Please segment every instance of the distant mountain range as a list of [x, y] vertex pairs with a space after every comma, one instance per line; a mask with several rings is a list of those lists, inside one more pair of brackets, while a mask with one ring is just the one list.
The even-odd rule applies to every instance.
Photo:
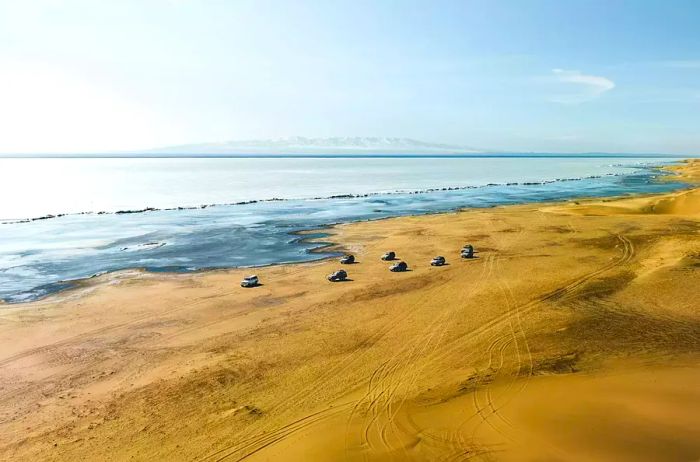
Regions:
[[189, 144], [153, 149], [145, 152], [149, 154], [212, 155], [258, 154], [263, 155], [296, 155], [373, 154], [403, 154], [408, 155], [445, 154], [467, 154], [485, 152], [470, 147], [426, 142], [408, 138], [388, 137], [336, 137], [324, 138], [291, 137], [278, 139], [260, 140], [229, 141], [218, 143]]
[[698, 157], [698, 155], [672, 155], [660, 153], [629, 153], [593, 152], [563, 153], [520, 151], [500, 151], [479, 149], [467, 146], [428, 142], [402, 137], [328, 137], [324, 138], [296, 136], [276, 139], [231, 141], [211, 143], [188, 144], [134, 151], [109, 151], [90, 153], [34, 153], [22, 154], [0, 153], [0, 158], [16, 157], [21, 158], [42, 157], [87, 158], [142, 158], [201, 157], [247, 157], [251, 156], [272, 157], [341, 156], [358, 157], [415, 156], [521, 157], [638, 157], [642, 158], [661, 157], [677, 158], [682, 157]]

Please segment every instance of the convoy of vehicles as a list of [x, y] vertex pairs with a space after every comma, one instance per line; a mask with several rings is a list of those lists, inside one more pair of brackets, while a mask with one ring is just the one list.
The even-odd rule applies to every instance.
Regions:
[[[250, 275], [243, 278], [240, 284], [242, 287], [249, 288], [262, 285], [257, 275]], [[328, 281], [335, 282], [344, 281], [348, 280], [348, 273], [341, 269], [332, 273], [327, 276]], [[468, 259], [475, 258], [475, 252], [474, 247], [470, 244], [466, 244], [461, 250], [460, 254], [461, 258]], [[408, 271], [408, 264], [404, 261], [398, 261], [390, 266], [389, 269], [392, 272], [403, 272]], [[442, 266], [447, 264], [446, 260], [444, 256], [435, 256], [430, 263], [431, 266]], [[350, 254], [346, 254], [338, 260], [342, 264], [351, 264], [356, 263], [354, 255]], [[396, 260], [396, 254], [393, 250], [381, 255], [381, 260], [386, 261], [391, 261]]]

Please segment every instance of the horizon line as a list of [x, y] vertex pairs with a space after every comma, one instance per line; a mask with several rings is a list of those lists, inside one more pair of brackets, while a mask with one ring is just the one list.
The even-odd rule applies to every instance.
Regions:
[[0, 153], [0, 158], [9, 159], [17, 159], [30, 158], [39, 159], [60, 158], [67, 159], [71, 158], [80, 159], [117, 159], [121, 158], [136, 159], [141, 158], [145, 159], [154, 158], [170, 159], [181, 158], [286, 158], [514, 158], [521, 157], [544, 158], [616, 158], [628, 158], [632, 157], [641, 158], [698, 158], [700, 154], [639, 153], [581, 152], [577, 153], [517, 152], [494, 152], [443, 154], [438, 153], [428, 154], [396, 153], [373, 153], [283, 154], [271, 154], [234, 153], [218, 154], [204, 153], [200, 154], [192, 153], [180, 153], [175, 152], [171, 153], [66, 153]]

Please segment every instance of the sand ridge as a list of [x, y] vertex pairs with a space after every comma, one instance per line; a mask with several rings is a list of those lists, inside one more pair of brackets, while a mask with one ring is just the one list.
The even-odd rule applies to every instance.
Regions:
[[[696, 460], [700, 455], [700, 391], [694, 385], [700, 378], [700, 320], [697, 301], [700, 294], [700, 212], [697, 188], [664, 195], [505, 207], [335, 226], [332, 240], [354, 251], [359, 263], [345, 267], [353, 281], [331, 284], [323, 276], [342, 266], [334, 260], [256, 269], [264, 285], [244, 290], [237, 283], [247, 271], [235, 270], [186, 275], [119, 273], [95, 278], [83, 288], [35, 303], [2, 309], [0, 320], [0, 459], [17, 460], [428, 460]], [[392, 274], [378, 256], [393, 249], [412, 271]], [[698, 181], [700, 162], [692, 161], [675, 170], [688, 181]], [[478, 259], [459, 260], [459, 250], [467, 241], [476, 244]], [[429, 267], [429, 259], [438, 254], [447, 256], [448, 266]]]

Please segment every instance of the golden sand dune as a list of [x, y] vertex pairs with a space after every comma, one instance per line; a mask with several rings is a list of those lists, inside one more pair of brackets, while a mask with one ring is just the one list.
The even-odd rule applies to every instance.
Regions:
[[577, 207], [572, 208], [568, 205], [558, 208], [561, 212], [588, 215], [597, 215], [624, 214], [628, 215], [645, 214], [659, 214], [700, 216], [700, 190], [693, 189], [650, 198], [651, 197], [642, 197], [624, 200], [612, 200], [592, 202], [586, 202]]
[[[334, 260], [259, 269], [263, 286], [244, 290], [237, 285], [244, 272], [236, 270], [174, 276], [126, 272], [96, 278], [81, 288], [41, 302], [2, 309], [0, 319], [0, 460], [389, 460], [620, 461], [698, 460], [700, 456], [700, 223], [696, 189], [660, 196], [507, 207], [343, 225], [333, 228], [334, 240], [356, 253], [358, 263], [346, 267], [352, 281], [329, 284], [323, 276], [340, 267]], [[393, 249], [412, 271], [392, 274], [378, 256]], [[469, 241], [479, 250], [476, 259], [460, 260], [458, 250]], [[697, 161], [679, 171], [690, 180], [699, 177]], [[429, 267], [430, 258], [439, 254], [447, 257], [447, 267]]]

